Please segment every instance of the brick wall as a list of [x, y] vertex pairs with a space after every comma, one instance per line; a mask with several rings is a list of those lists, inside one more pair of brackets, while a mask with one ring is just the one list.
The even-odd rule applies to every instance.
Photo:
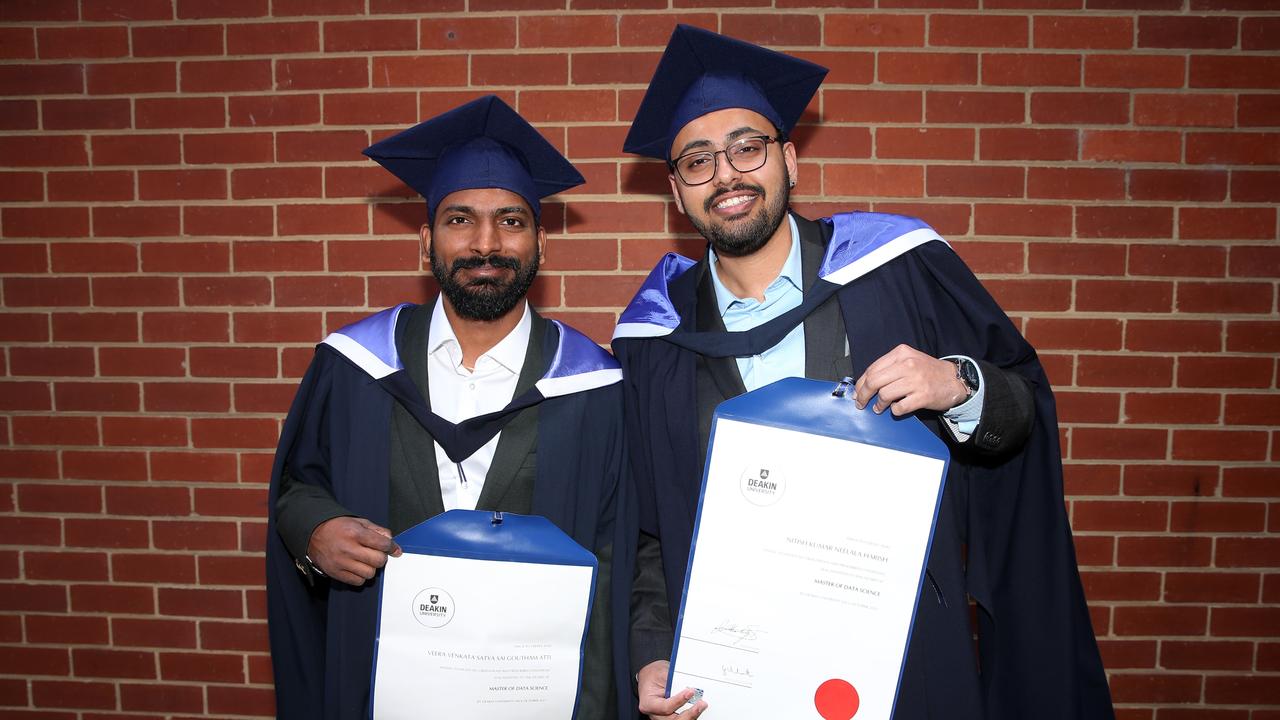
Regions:
[[1039, 349], [1058, 393], [1070, 506], [1087, 593], [1121, 717], [1132, 720], [1280, 719], [1280, 432], [1277, 204], [1280, 188], [1280, 3], [1263, 0], [225, 0], [0, 0], [0, 678], [0, 716], [30, 718], [270, 716], [273, 706], [262, 587], [266, 476], [282, 413], [318, 337], [371, 309], [428, 296], [413, 232], [424, 216], [421, 204], [358, 151], [386, 134], [489, 90], [505, 97], [575, 161], [590, 182], [548, 206], [550, 261], [534, 292], [538, 305], [605, 340], [618, 311], [661, 251], [700, 247], [669, 201], [663, 168], [619, 153], [626, 127], [674, 21], [701, 25], [808, 57], [833, 69], [796, 135], [801, 157], [798, 208], [813, 214], [856, 208], [919, 214], [946, 234]]

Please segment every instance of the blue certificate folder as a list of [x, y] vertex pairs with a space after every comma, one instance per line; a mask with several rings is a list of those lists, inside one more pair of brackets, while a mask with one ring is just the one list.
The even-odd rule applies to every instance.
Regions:
[[[404, 553], [484, 561], [587, 567], [591, 568], [590, 593], [582, 621], [578, 657], [578, 683], [581, 683], [582, 659], [598, 573], [598, 563], [594, 554], [582, 547], [549, 520], [540, 516], [475, 510], [450, 510], [404, 531], [394, 538]], [[369, 716], [373, 717], [383, 613], [382, 603], [385, 582], [379, 586], [379, 613], [375, 639], [373, 671], [371, 681]]]
[[[703, 525], [704, 505], [718, 430], [722, 419], [837, 439], [929, 458], [941, 462], [941, 476], [938, 480], [924, 556], [916, 575], [914, 598], [918, 600], [936, 524], [950, 456], [946, 444], [914, 417], [895, 418], [889, 410], [877, 415], [869, 407], [859, 411], [853, 401], [853, 384], [797, 378], [787, 378], [721, 403], [714, 413], [700, 497], [671, 660], [671, 672], [668, 678], [668, 693], [679, 688], [672, 688], [681, 638], [685, 630], [685, 611], [688, 606], [690, 583], [695, 571], [700, 531]], [[837, 456], [823, 462], [832, 469], [823, 475], [820, 482], [883, 482], [886, 492], [892, 492], [893, 477], [861, 477], [856, 468], [850, 468]], [[715, 577], [714, 568], [702, 567], [698, 572], [709, 573], [698, 581], [702, 584]], [[908, 630], [902, 649], [903, 665], [911, 636]], [[910, 618], [914, 625], [915, 607], [913, 603]], [[902, 669], [899, 665], [897, 679], [900, 684]], [[892, 702], [896, 704], [896, 685]]]

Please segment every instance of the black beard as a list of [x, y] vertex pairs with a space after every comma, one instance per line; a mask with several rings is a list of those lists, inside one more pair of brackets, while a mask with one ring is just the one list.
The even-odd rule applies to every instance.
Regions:
[[[484, 257], [474, 256], [459, 258], [446, 270], [431, 246], [429, 253], [432, 272], [439, 284], [442, 292], [460, 317], [470, 320], [483, 321], [493, 321], [505, 315], [513, 309], [526, 294], [531, 286], [539, 268], [539, 257], [535, 254], [529, 265], [523, 265], [518, 259], [496, 255]], [[508, 282], [487, 278], [464, 284], [455, 279], [459, 270], [479, 268], [485, 265], [514, 270], [516, 276]]]
[[[714, 194], [705, 201], [704, 208], [707, 214], [707, 222], [701, 221], [693, 215], [688, 216], [691, 222], [701, 235], [710, 242], [717, 255], [731, 257], [741, 257], [750, 255], [762, 248], [774, 234], [784, 218], [789, 204], [789, 192], [790, 186], [789, 173], [784, 169], [781, 187], [774, 202], [770, 202], [770, 197], [761, 186], [740, 183], [731, 188], [726, 188]], [[712, 207], [728, 193], [746, 190], [755, 192], [763, 202], [762, 211], [752, 219], [731, 223], [713, 224], [710, 220]]]

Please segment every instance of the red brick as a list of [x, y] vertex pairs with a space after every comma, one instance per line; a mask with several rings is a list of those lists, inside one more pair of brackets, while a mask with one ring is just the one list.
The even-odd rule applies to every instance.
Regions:
[[[1215, 563], [1216, 567], [1277, 567], [1280, 556], [1280, 539], [1272, 537], [1258, 538], [1226, 538], [1218, 538], [1216, 545]], [[1247, 633], [1252, 636], [1258, 633]]]
[[886, 90], [823, 90], [823, 119], [829, 122], [856, 122], [871, 123], [890, 122], [917, 123], [922, 120], [922, 94], [918, 91]]
[[[613, 15], [581, 15], [577, 16], [549, 15], [545, 16], [526, 16], [518, 18], [518, 29], [521, 47], [528, 48], [600, 46], [611, 46], [617, 43], [617, 18]], [[816, 37], [816, 17], [813, 23]], [[424, 26], [424, 45], [426, 35]]]
[[[885, 212], [922, 218], [943, 236], [965, 235], [969, 233], [971, 209], [967, 204], [926, 202], [919, 203], [905, 202], [874, 202], [872, 209], [877, 212]], [[993, 262], [996, 267], [1004, 267], [1002, 259], [998, 259], [991, 254], [992, 250], [1004, 244], [970, 241], [961, 246], [952, 245], [974, 272], [995, 272], [989, 268]]]
[[231, 127], [248, 127], [306, 125], [320, 123], [320, 101], [317, 95], [292, 95], [235, 96], [229, 97], [229, 113]]
[[981, 235], [1004, 235], [1060, 237], [1069, 235], [1072, 222], [1072, 208], [1065, 206], [1017, 204], [976, 204], [974, 208], [974, 232]]
[[46, 129], [112, 129], [127, 128], [132, 123], [128, 100], [45, 100], [42, 104], [41, 116]]
[[87, 278], [64, 277], [50, 278], [29, 278], [7, 277], [4, 282], [4, 302], [7, 307], [64, 306], [83, 306], [89, 304], [89, 288]]
[[1244, 133], [1238, 132], [1193, 132], [1187, 134], [1186, 154], [1187, 162], [1193, 164], [1236, 165], [1251, 165], [1256, 164], [1269, 165], [1280, 164], [1280, 133]]
[[37, 707], [91, 709], [115, 709], [115, 684], [100, 682], [51, 681], [33, 681], [31, 689], [33, 702]]
[[925, 17], [921, 15], [873, 14], [850, 14], [840, 13], [826, 16], [824, 44], [829, 46], [864, 47], [923, 47], [925, 43]]
[[1035, 48], [1068, 49], [1127, 49], [1133, 46], [1133, 21], [1132, 17], [1114, 16], [1075, 17], [1071, 16], [1035, 16], [1032, 35]]
[[49, 237], [53, 238], [86, 237], [89, 233], [87, 208], [79, 207], [6, 207], [0, 213], [0, 221], [3, 225], [3, 235], [8, 238], [29, 237]]
[[[103, 480], [126, 482], [145, 481], [147, 476], [145, 453], [140, 452], [110, 451], [84, 451], [63, 451], [63, 476], [68, 479]], [[107, 408], [113, 410], [137, 410], [126, 406], [124, 402], [116, 401], [120, 408]], [[117, 385], [127, 385], [121, 382]]]
[[1129, 122], [1129, 94], [1122, 93], [1036, 92], [1031, 95], [1031, 118], [1033, 122], [1049, 124], [1081, 124], [1085, 125], [1108, 124], [1123, 124]]
[[328, 89], [333, 88], [362, 88], [369, 87], [369, 61], [362, 57], [346, 58], [296, 59], [279, 60], [276, 64], [276, 89], [282, 90]]
[[74, 382], [64, 381], [55, 383], [55, 399], [59, 410], [82, 411], [136, 411], [138, 407], [138, 387], [136, 383], [118, 382]]
[[132, 53], [134, 57], [223, 55], [223, 26], [214, 24], [188, 25], [165, 24], [136, 26], [131, 28], [132, 38]]
[[1034, 198], [1094, 200], [1123, 200], [1125, 193], [1125, 178], [1122, 170], [1082, 168], [1030, 168], [1027, 177], [1027, 196]]
[[1125, 348], [1132, 351], [1147, 352], [1219, 352], [1222, 348], [1223, 327], [1220, 321], [1212, 320], [1159, 320], [1131, 318], [1126, 323]]
[[1114, 312], [1171, 312], [1173, 308], [1173, 284], [1168, 282], [1093, 280], [1078, 280], [1076, 291], [1076, 310], [1081, 311]]
[[177, 0], [177, 17], [181, 19], [237, 18], [265, 17], [269, 14], [268, 0]]
[[23, 553], [25, 578], [32, 580], [77, 581], [104, 581], [108, 579], [107, 570], [107, 555], [103, 553], [75, 552], [34, 552], [29, 550]]
[[97, 273], [102, 274], [136, 272], [138, 268], [137, 248], [133, 244], [119, 243], [58, 243], [51, 246], [51, 267], [54, 272], [65, 273]]
[[1129, 251], [1129, 270], [1131, 274], [1179, 277], [1221, 277], [1225, 276], [1226, 253], [1224, 248], [1201, 246], [1167, 245], [1132, 245]]
[[16, 416], [11, 420], [14, 445], [99, 445], [99, 438], [97, 420], [91, 417], [71, 416]]
[[1179, 235], [1185, 239], [1249, 239], [1270, 240], [1276, 238], [1276, 214], [1274, 208], [1181, 208], [1179, 216]]
[[[477, 55], [471, 59], [471, 82], [481, 85], [565, 85], [568, 81], [568, 57], [562, 53], [511, 55], [503, 54]], [[611, 67], [634, 69], [636, 55], [630, 54], [620, 57], [622, 61], [611, 65], [607, 60], [601, 62], [599, 55], [575, 55], [581, 65], [575, 72], [575, 82], [579, 81], [576, 72], [588, 73], [597, 78], [586, 82], [619, 82], [615, 79], [600, 80], [595, 74], [605, 72]], [[407, 77], [429, 77], [436, 74], [439, 58], [429, 56], [425, 58], [399, 59], [413, 60], [420, 70], [402, 73]]]
[[274, 151], [272, 134], [265, 132], [256, 133], [232, 133], [188, 134], [183, 136], [184, 160], [190, 164], [268, 163], [274, 159]]
[[882, 128], [876, 131], [876, 156], [882, 158], [950, 159], [965, 160], [972, 159], [974, 155], [974, 131], [969, 129], [947, 128], [925, 128]]
[[1140, 465], [1132, 464], [1125, 467], [1124, 489], [1125, 495], [1142, 496], [1213, 496], [1216, 492], [1218, 470], [1216, 466], [1174, 465], [1167, 464], [1155, 465]]
[[[984, 160], [1076, 160], [1078, 156], [1078, 132], [1074, 130], [1011, 128], [997, 128], [980, 130], [980, 157]], [[1021, 116], [1021, 104], [1019, 104], [1019, 116]]]
[[1214, 609], [1211, 629], [1214, 635], [1232, 637], [1255, 637], [1260, 636], [1273, 638], [1280, 636], [1280, 608], [1272, 607], [1226, 607]]
[[45, 200], [43, 175], [38, 172], [2, 172], [0, 176], [0, 201], [29, 201], [39, 202]]
[[363, 0], [272, 0], [272, 14], [277, 17], [306, 15], [354, 15], [363, 14], [365, 4]]
[[1219, 571], [1204, 573], [1166, 573], [1165, 578], [1164, 600], [1168, 602], [1181, 603], [1188, 602], [1215, 603], [1256, 602], [1259, 596], [1259, 576], [1252, 573], [1226, 573]]
[[143, 200], [225, 199], [227, 195], [227, 174], [225, 170], [217, 169], [206, 170], [162, 170], [142, 171], [138, 172], [139, 196]]
[[982, 54], [982, 80], [984, 85], [993, 86], [1055, 86], [1076, 87], [1081, 84], [1082, 64], [1080, 55], [1014, 53]]
[[11, 374], [18, 376], [49, 376], [65, 377], [69, 376], [92, 377], [95, 373], [93, 353], [92, 348], [82, 347], [15, 347], [10, 350]]
[[1000, 197], [1019, 197], [1023, 196], [1024, 170], [1017, 167], [965, 165], [961, 166], [929, 166], [926, 171], [926, 188], [929, 196]]
[[362, 130], [356, 131], [315, 131], [281, 132], [276, 134], [276, 152], [278, 162], [301, 162], [346, 161], [359, 157], [361, 149], [368, 144], [368, 134]]
[[[1118, 541], [1118, 566], [1173, 567], [1209, 566], [1212, 538], [1200, 537], [1150, 536], [1148, 537], [1121, 537]], [[1185, 610], [1180, 608], [1134, 608], [1135, 611], [1146, 610]]]
[[55, 485], [43, 484], [25, 484], [18, 486], [18, 504], [23, 512], [44, 513], [99, 513], [102, 509], [101, 489], [96, 486], [86, 485]]
[[1165, 641], [1161, 643], [1160, 659], [1162, 667], [1175, 670], [1252, 670], [1253, 648], [1250, 642]]
[[888, 197], [919, 197], [923, 195], [924, 183], [922, 168], [915, 166], [888, 165], [881, 163], [866, 165], [846, 165], [828, 164], [824, 166], [823, 185], [823, 194], [828, 196], [841, 195]]
[[1028, 340], [1038, 348], [1050, 349], [1120, 350], [1123, 327], [1120, 320], [1094, 319], [1036, 318], [1028, 321], [1025, 332]]
[[929, 22], [929, 44], [933, 46], [990, 47], [1022, 48], [1028, 46], [1028, 17], [989, 15], [932, 15]]
[[[1168, 528], [1169, 506], [1164, 502], [1128, 501], [1089, 501], [1075, 500], [1072, 505], [1072, 526], [1075, 531], [1161, 531]], [[1158, 581], [1152, 591], [1143, 595], [1152, 598], [1158, 595]], [[1113, 597], [1109, 599], [1141, 599], [1137, 597], [1119, 598]], [[1090, 597], [1096, 597], [1092, 592]]]
[[[6, 647], [4, 653], [0, 655], [0, 671], [7, 674], [38, 675], [71, 675], [71, 668], [67, 651], [63, 648]], [[28, 585], [28, 587], [55, 589], [61, 593], [63, 589], [45, 585]], [[5, 590], [19, 590], [25, 586], [5, 585]]]
[[[113, 579], [119, 582], [160, 583], [176, 583], [189, 584], [195, 582], [195, 559], [189, 554], [163, 554], [152, 551], [144, 553], [113, 553], [111, 559]], [[162, 646], [167, 647], [194, 647], [193, 623], [182, 623], [167, 621], [150, 621], [113, 618], [114, 645]], [[149, 591], [147, 597], [149, 602], [151, 595]]]
[[205, 652], [197, 653], [160, 653], [159, 657], [161, 678], [168, 681], [208, 682], [241, 684], [244, 680], [243, 656], [236, 654], [217, 654]]
[[[755, 14], [724, 14], [721, 20], [721, 33], [748, 42], [766, 46], [814, 46], [822, 43], [822, 18], [813, 15], [773, 13], [767, 23], [760, 22], [760, 16]], [[521, 38], [523, 43], [524, 37], [523, 32]]]
[[1078, 361], [1079, 365], [1077, 384], [1083, 387], [1115, 387], [1127, 390], [1136, 387], [1171, 387], [1173, 377], [1173, 364], [1171, 358], [1122, 356], [1081, 356]]
[[154, 451], [150, 454], [152, 481], [210, 482], [225, 483], [238, 481], [237, 460], [235, 454], [219, 453], [204, 453], [180, 451], [170, 452]]
[[6, 167], [35, 167], [88, 165], [85, 137], [81, 135], [45, 135], [33, 137], [21, 136], [0, 137], [0, 160]]
[[157, 548], [168, 549], [196, 550], [233, 549], [237, 548], [236, 527], [233, 523], [211, 522], [154, 520], [152, 524], [153, 543]]
[[407, 20], [371, 20], [326, 22], [324, 28], [324, 51], [330, 53], [341, 52], [414, 50], [418, 48], [416, 21]]
[[[64, 522], [67, 527], [67, 547], [147, 548], [151, 543], [151, 533], [145, 520], [131, 520], [88, 518], [69, 518]], [[135, 478], [141, 480], [146, 478]]]
[[7, 59], [32, 59], [36, 58], [35, 28], [29, 27], [7, 27], [0, 30], [0, 57]]
[[1165, 457], [1168, 433], [1163, 430], [1133, 429], [1111, 429], [1077, 427], [1072, 430], [1071, 459], [1159, 459]]
[[1130, 182], [1131, 197], [1141, 200], [1196, 201], [1221, 201], [1225, 199], [1227, 186], [1227, 175], [1226, 171], [1208, 170], [1150, 170], [1136, 169], [1131, 171]]
[[1268, 393], [1266, 394], [1242, 394], [1226, 396], [1225, 422], [1232, 425], [1280, 425], [1280, 395]]
[[86, 66], [86, 79], [88, 92], [95, 95], [110, 94], [131, 94], [173, 92], [177, 91], [177, 77], [175, 64], [171, 62], [144, 62], [142, 63], [97, 63]]
[[1106, 667], [1112, 669], [1133, 668], [1150, 669], [1156, 667], [1156, 641], [1101, 639], [1098, 644], [1101, 655]]
[[1238, 388], [1267, 388], [1271, 386], [1272, 367], [1269, 359], [1254, 357], [1184, 357], [1179, 360], [1178, 385], [1182, 387], [1210, 388], [1215, 387]]
[[[0, 586], [4, 590], [0, 595], [0, 609], [7, 611], [67, 612], [66, 585], [26, 584], [5, 583]], [[0, 655], [0, 666], [8, 667], [6, 663], [13, 663], [12, 667], [23, 667], [21, 672], [25, 674], [66, 674], [66, 670], [59, 670], [49, 673], [32, 670], [24, 660], [8, 653], [28, 654], [42, 659], [29, 665], [50, 665], [48, 658], [56, 657], [49, 650], [34, 648], [6, 648], [6, 653]], [[6, 669], [1, 672], [9, 673], [13, 671]]]
[[237, 23], [226, 25], [227, 41], [227, 54], [232, 55], [274, 55], [315, 52], [320, 49], [320, 23], [312, 21], [302, 22]]
[[368, 208], [363, 205], [352, 205], [348, 204], [336, 205], [299, 204], [279, 206], [278, 210], [279, 216], [279, 235], [288, 235], [364, 234], [368, 232]]
[[[925, 117], [929, 123], [1008, 124], [1022, 123], [1025, 118], [1025, 95], [1017, 92], [949, 91], [928, 91], [925, 95], [926, 110]], [[988, 151], [999, 151], [999, 146], [993, 147], [984, 142], [988, 133], [994, 131], [982, 130], [984, 160]]]
[[220, 128], [225, 126], [225, 100], [220, 97], [191, 97], [169, 98], [138, 98], [135, 102], [135, 127], [139, 129], [165, 129]]
[[201, 585], [239, 585], [262, 586], [265, 581], [263, 564], [254, 557], [245, 555], [217, 556], [204, 555], [199, 558], [199, 575]]
[[18, 95], [76, 94], [83, 92], [83, 66], [78, 64], [46, 64], [32, 65], [13, 64], [0, 66], [0, 94], [11, 96]]
[[143, 314], [143, 342], [225, 342], [228, 338], [228, 315], [224, 313], [176, 312], [151, 312]]
[[1275, 89], [1280, 88], [1280, 57], [1246, 56], [1193, 55], [1190, 59], [1189, 87], [1228, 88], [1258, 88]]
[[[104, 445], [113, 446], [186, 446], [188, 441], [186, 429], [186, 420], [181, 418], [135, 417], [124, 417], [120, 418], [103, 418], [103, 431]], [[151, 373], [151, 375], [159, 375], [163, 373]]]
[[[1186, 502], [1174, 503], [1172, 507], [1170, 529], [1176, 532], [1213, 532], [1217, 533], [1260, 532], [1265, 531], [1266, 519], [1266, 507], [1260, 503], [1207, 502]], [[1177, 439], [1175, 434], [1175, 449]]]
[[152, 679], [156, 677], [156, 657], [154, 653], [139, 651], [124, 651], [100, 649], [75, 648], [72, 652], [77, 677]]
[[173, 20], [173, 5], [167, 0], [83, 0], [81, 20], [90, 21], [119, 22], [126, 20], [146, 21], [151, 20]]
[[1180, 282], [1178, 286], [1177, 303], [1179, 311], [1192, 312], [1266, 313], [1271, 311], [1274, 299], [1274, 287], [1269, 283]]
[[1240, 94], [1237, 101], [1238, 125], [1242, 127], [1271, 127], [1280, 125], [1280, 97], [1274, 94]]
[[166, 165], [179, 163], [181, 158], [180, 137], [175, 134], [133, 134], [129, 135], [95, 135], [90, 138], [93, 156], [94, 166], [113, 165]]
[[417, 96], [413, 93], [389, 93], [384, 91], [376, 93], [351, 93], [333, 94], [324, 96], [324, 111], [323, 120], [326, 125], [358, 125], [362, 127], [370, 125], [403, 125], [418, 121]]
[[1228, 321], [1227, 350], [1241, 352], [1268, 352], [1273, 353], [1280, 352], [1280, 324], [1268, 321]]
[[1207, 703], [1222, 704], [1240, 704], [1263, 705], [1274, 707], [1280, 704], [1280, 686], [1274, 682], [1275, 676], [1257, 675], [1259, 676], [1205, 676], [1205, 699]]
[[[57, 462], [57, 454], [52, 451], [36, 451], [0, 449], [0, 477], [11, 478], [36, 479], [54, 479], [59, 477]], [[13, 384], [9, 382], [3, 389], [9, 390]], [[47, 395], [47, 384], [37, 383], [44, 388]]]
[[273, 347], [197, 347], [190, 350], [191, 360], [190, 367], [193, 377], [276, 377], [278, 373], [277, 353]]
[[[466, 85], [468, 74], [468, 58], [462, 55], [452, 56], [433, 56], [381, 57], [373, 59], [373, 87], [405, 87], [414, 88], [459, 85]], [[497, 79], [482, 81], [478, 79], [481, 59], [486, 61], [493, 56], [482, 55], [472, 57], [472, 82], [478, 84], [545, 84], [533, 75], [514, 77], [504, 81]], [[511, 63], [509, 58], [506, 67], [518, 73], [518, 63]], [[536, 56], [522, 56], [519, 63], [532, 62]]]
[[233, 244], [234, 269], [238, 272], [254, 272], [284, 270], [295, 271], [322, 270], [324, 261], [324, 245], [318, 242], [306, 241], [238, 241]]
[[141, 248], [143, 269], [147, 272], [225, 272], [230, 270], [230, 248], [227, 243], [213, 242], [156, 242], [143, 244]]
[[233, 686], [209, 686], [208, 705], [210, 712], [229, 713], [242, 715], [271, 716], [275, 711], [274, 695], [271, 689]]
[[[47, 342], [49, 338], [49, 315], [42, 313], [8, 313], [5, 322], [0, 327], [0, 340], [28, 342]], [[55, 329], [57, 318], [61, 315], [54, 315]]]
[[263, 343], [314, 342], [323, 336], [319, 314], [313, 313], [274, 312], [235, 313], [233, 320], [235, 329], [234, 338], [237, 343]]
[[1197, 127], [1231, 127], [1235, 125], [1236, 96], [1223, 94], [1156, 94], [1142, 93], [1134, 96], [1134, 121], [1136, 125], [1151, 126]]
[[169, 306], [178, 304], [178, 286], [175, 278], [157, 277], [94, 277], [92, 281], [94, 304], [98, 306]]
[[1182, 88], [1186, 74], [1184, 58], [1169, 56], [1124, 54], [1120, 55], [1089, 55], [1085, 62], [1085, 86], [1090, 87], [1129, 88]]
[[1236, 246], [1231, 249], [1229, 264], [1229, 275], [1236, 277], [1251, 277], [1266, 278], [1280, 275], [1280, 249], [1272, 246]]
[[[49, 272], [49, 246], [42, 243], [11, 243], [0, 247], [0, 262], [8, 273], [24, 273], [41, 274]], [[7, 335], [22, 334], [27, 328], [43, 333], [43, 329], [35, 330], [34, 326], [43, 324], [32, 322], [18, 323], [11, 318], [2, 332]], [[18, 325], [22, 326], [24, 330], [18, 330]], [[43, 337], [31, 339], [43, 340]]]
[[235, 448], [258, 449], [275, 447], [279, 432], [277, 421], [252, 418], [197, 418], [192, 420], [193, 446], [197, 448]]
[[105, 58], [128, 56], [129, 52], [129, 40], [127, 27], [119, 26], [81, 26], [77, 27], [41, 27], [36, 29], [40, 59]]
[[461, 50], [507, 48], [514, 48], [516, 44], [516, 17], [455, 17], [453, 18], [423, 19], [420, 24], [420, 42], [422, 50]]
[[109, 628], [107, 619], [102, 617], [92, 617], [57, 615], [26, 615], [25, 624], [28, 642], [42, 644], [87, 644], [104, 645], [109, 643]]
[[233, 170], [231, 174], [231, 187], [232, 197], [236, 199], [261, 198], [315, 197], [321, 194], [322, 176], [321, 169], [317, 167], [273, 167], [271, 168], [250, 168]]
[[1257, 461], [1266, 459], [1268, 433], [1251, 431], [1215, 430], [1175, 430], [1173, 436], [1173, 458], [1181, 460], [1224, 460]]
[[1280, 22], [1274, 17], [1246, 17], [1241, 19], [1241, 47], [1245, 50], [1275, 50], [1280, 49]]
[[271, 236], [274, 231], [274, 220], [271, 206], [249, 206], [239, 205], [232, 207], [204, 206], [192, 206], [184, 207], [184, 231], [186, 235], [195, 236]]
[[893, 84], [968, 85], [976, 84], [978, 80], [978, 58], [975, 54], [959, 53], [902, 53], [885, 51], [879, 53], [877, 72], [880, 81]]
[[[1054, 393], [1059, 423], [1117, 423], [1120, 419], [1120, 393], [1073, 392], [1059, 390]], [[1072, 474], [1078, 477], [1093, 466], [1077, 465], [1073, 467]], [[1092, 492], [1074, 492], [1068, 491], [1067, 495], [1092, 494], [1101, 494]], [[1116, 474], [1116, 490], [1108, 490], [1113, 495], [1118, 489], [1118, 474]]]
[[205, 710], [202, 686], [192, 685], [179, 685], [171, 683], [157, 684], [128, 684], [120, 683], [120, 708], [129, 711], [177, 713], [187, 713], [201, 717]]
[[[657, 53], [634, 53], [590, 52], [572, 54], [573, 75], [571, 80], [574, 85], [628, 83], [646, 83], [651, 76], [659, 57]], [[516, 80], [525, 76], [517, 67], [521, 62], [537, 60], [536, 69], [529, 72], [535, 78], [527, 84], [564, 84], [569, 81], [567, 67], [562, 67], [564, 56], [551, 54], [513, 56], [475, 56], [472, 60], [472, 83], [480, 83], [479, 78], [512, 78], [508, 83], [489, 81], [494, 84], [525, 84]], [[477, 61], [486, 60], [483, 75]], [[490, 58], [504, 58], [500, 63]]]
[[1238, 19], [1225, 17], [1189, 16], [1143, 16], [1138, 19], [1138, 46], [1144, 48], [1232, 49], [1236, 44]]

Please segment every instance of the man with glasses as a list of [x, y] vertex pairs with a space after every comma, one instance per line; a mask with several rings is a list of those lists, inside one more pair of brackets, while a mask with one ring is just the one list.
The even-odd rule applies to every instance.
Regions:
[[[665, 694], [674, 620], [678, 615], [714, 407], [726, 399], [792, 375], [834, 380], [854, 376], [858, 409], [916, 415], [949, 444], [952, 458], [895, 711], [895, 718], [1111, 718], [1109, 693], [1084, 600], [1063, 504], [1061, 466], [1053, 397], [1034, 351], [950, 247], [921, 220], [877, 213], [849, 213], [816, 223], [789, 211], [789, 194], [799, 174], [796, 148], [787, 137], [827, 72], [820, 66], [702, 30], [678, 26], [669, 43], [626, 139], [625, 151], [666, 161], [676, 206], [708, 242], [707, 256], [696, 262], [674, 255], [665, 256], [620, 318], [612, 346], [623, 366], [628, 444], [642, 530], [632, 605], [632, 661], [641, 712], [667, 718], [694, 696], [688, 687]], [[969, 598], [978, 606], [978, 654], [974, 650]], [[709, 705], [700, 699], [680, 717], [696, 717]]]

